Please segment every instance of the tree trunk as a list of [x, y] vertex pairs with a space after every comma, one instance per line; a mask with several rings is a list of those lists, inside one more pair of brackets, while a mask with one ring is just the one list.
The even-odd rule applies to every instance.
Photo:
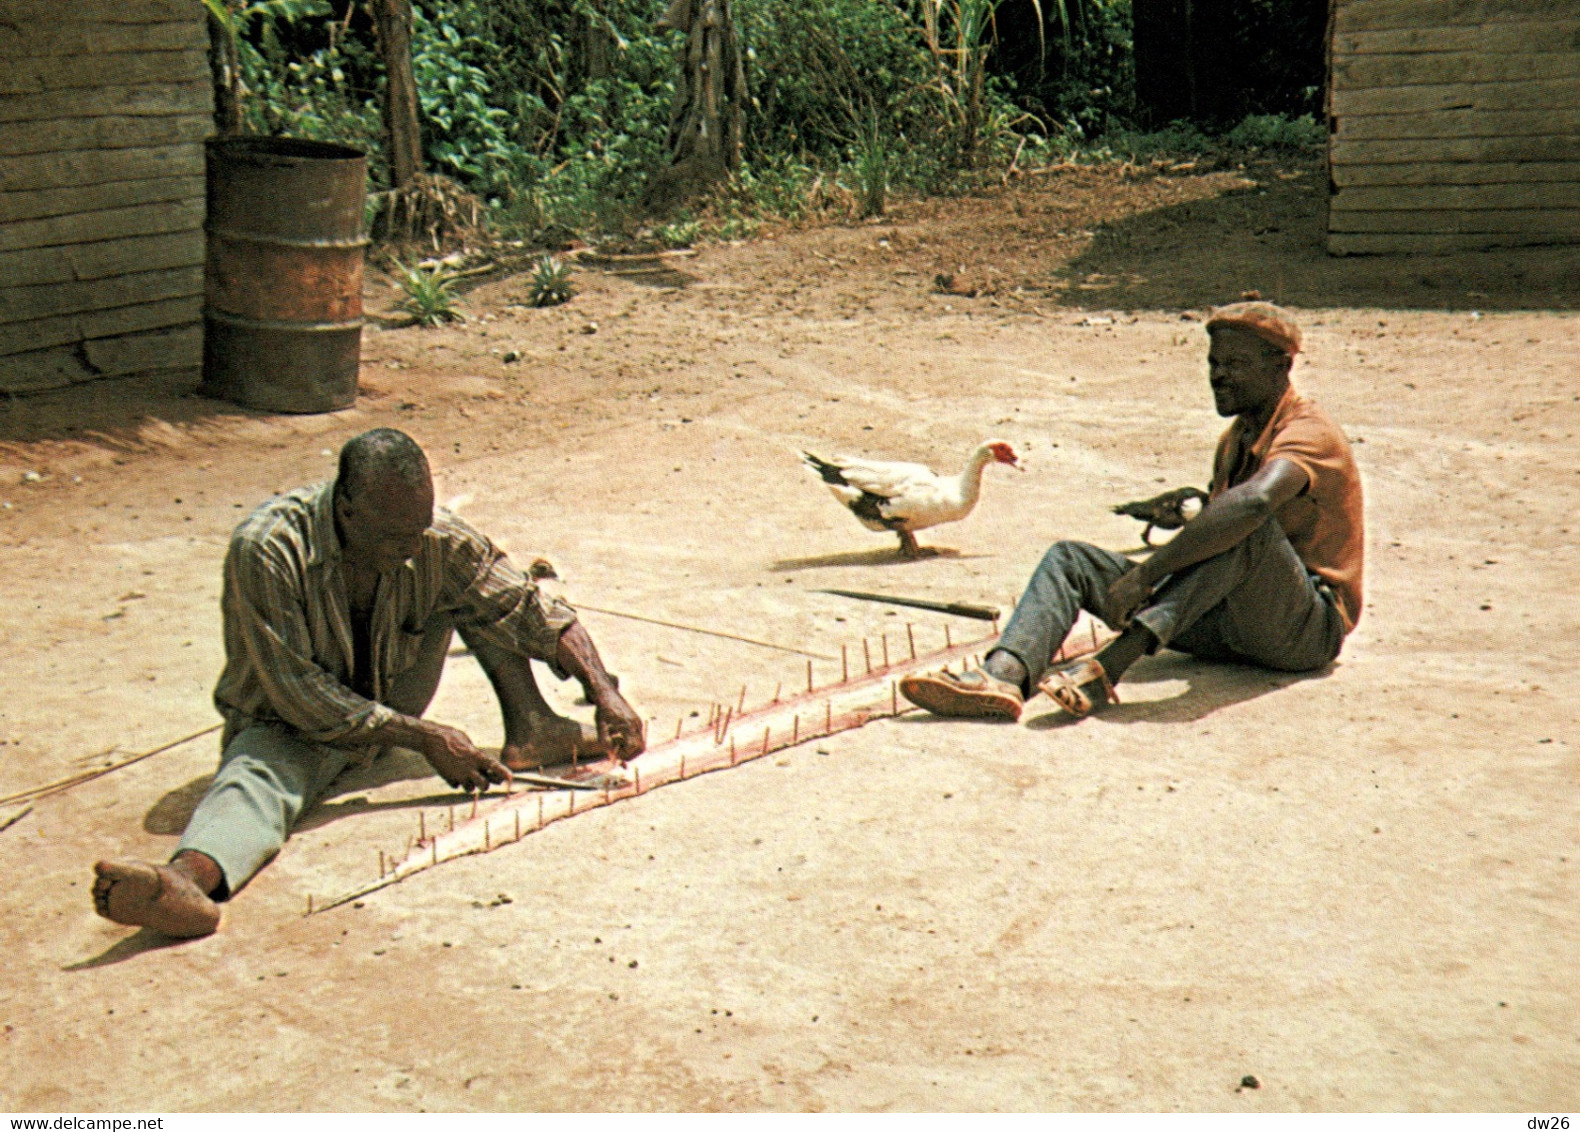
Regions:
[[[1262, 48], [1258, 40], [1261, 33], [1252, 18], [1253, 9], [1248, 6], [1242, 11], [1242, 0], [1192, 0], [1193, 118], [1206, 127], [1228, 127], [1243, 115], [1257, 81], [1255, 66]], [[1283, 2], [1275, 7], [1287, 17], [1293, 5]], [[1296, 40], [1283, 50], [1301, 50]]]
[[213, 116], [217, 132], [224, 137], [241, 133], [240, 66], [236, 42], [230, 30], [211, 14], [208, 18], [209, 44], [209, 56], [214, 98]]
[[1194, 45], [1194, 23], [1193, 0], [1132, 0], [1133, 34], [1137, 100], [1144, 124], [1156, 129], [1176, 120], [1195, 120], [1198, 114], [1196, 51]]
[[1299, 113], [1313, 109], [1307, 88], [1323, 86], [1327, 0], [1282, 0], [1269, 6], [1245, 4], [1243, 0], [1132, 0], [1137, 98], [1145, 125], [1156, 128], [1181, 118], [1208, 128], [1229, 126], [1249, 112]]
[[412, 61], [412, 16], [410, 0], [372, 0], [371, 6], [377, 24], [378, 42], [387, 77], [386, 94], [383, 107], [383, 119], [388, 138], [387, 153], [393, 189], [402, 190], [412, 186], [423, 169], [417, 97]]
[[674, 0], [657, 26], [683, 31], [686, 36], [681, 73], [678, 78], [669, 134], [670, 164], [648, 187], [647, 207], [662, 211], [702, 192], [726, 178], [739, 165], [747, 95], [737, 31], [729, 0]]
[[613, 54], [615, 45], [604, 25], [584, 16], [579, 21], [578, 28], [580, 35], [585, 76], [590, 83], [608, 79], [613, 73]]

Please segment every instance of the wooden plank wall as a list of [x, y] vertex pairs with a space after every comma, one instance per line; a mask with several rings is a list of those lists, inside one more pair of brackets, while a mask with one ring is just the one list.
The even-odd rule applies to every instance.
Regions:
[[205, 11], [197, 0], [0, 0], [0, 392], [28, 392], [100, 378], [196, 368], [201, 360], [200, 308], [203, 285], [204, 139], [213, 132]]
[[1580, 0], [1334, 0], [1331, 53], [1329, 250], [1337, 254], [1440, 252], [1523, 245], [1580, 243]]

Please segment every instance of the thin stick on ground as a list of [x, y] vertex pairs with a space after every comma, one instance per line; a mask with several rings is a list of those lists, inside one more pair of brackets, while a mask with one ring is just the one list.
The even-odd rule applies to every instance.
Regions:
[[126, 758], [106, 766], [79, 773], [57, 781], [26, 789], [0, 798], [0, 806], [25, 801], [36, 801], [73, 788], [77, 786], [112, 773], [220, 730], [225, 725], [220, 722], [147, 751]]
[[15, 813], [0, 821], [0, 833], [19, 822], [34, 810], [32, 805], [28, 804]]
[[667, 628], [709, 636], [788, 653], [822, 659], [833, 659], [824, 654], [721, 631], [599, 607], [578, 602], [575, 609], [646, 623]]

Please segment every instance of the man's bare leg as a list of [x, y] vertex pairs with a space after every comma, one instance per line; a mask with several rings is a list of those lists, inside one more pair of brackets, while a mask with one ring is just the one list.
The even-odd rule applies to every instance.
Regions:
[[554, 713], [539, 689], [529, 660], [479, 642], [470, 645], [499, 697], [505, 730], [505, 742], [500, 759], [512, 771], [524, 771], [572, 761], [573, 757], [592, 759], [607, 755], [595, 736], [578, 721]]
[[116, 923], [146, 927], [177, 939], [212, 935], [220, 920], [220, 906], [208, 895], [217, 889], [224, 878], [216, 861], [194, 850], [182, 850], [168, 866], [127, 859], [98, 861], [95, 866], [96, 878], [92, 889], [95, 911]]

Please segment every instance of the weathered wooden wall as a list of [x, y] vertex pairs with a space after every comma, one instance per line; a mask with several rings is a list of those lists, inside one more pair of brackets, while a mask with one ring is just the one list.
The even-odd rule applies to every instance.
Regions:
[[204, 139], [213, 132], [204, 8], [195, 0], [0, 0], [0, 392], [34, 391], [98, 378], [197, 368], [201, 357], [200, 305], [203, 286]]
[[1522, 245], [1580, 243], [1580, 0], [1334, 0], [1331, 66], [1329, 248], [1334, 253], [1442, 252]]

